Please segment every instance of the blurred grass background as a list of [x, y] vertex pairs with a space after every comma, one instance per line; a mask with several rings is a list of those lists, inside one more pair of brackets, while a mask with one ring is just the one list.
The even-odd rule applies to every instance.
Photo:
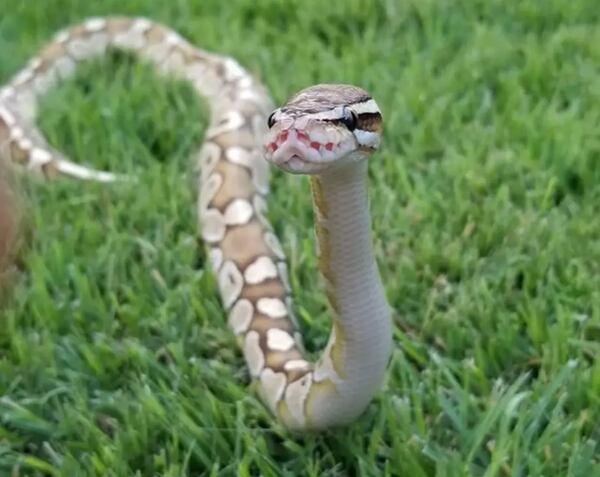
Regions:
[[[0, 84], [8, 80], [57, 30], [92, 15], [119, 14], [144, 15], [171, 26], [200, 47], [233, 56], [267, 84], [277, 104], [302, 87], [319, 82], [351, 82], [369, 89], [385, 111], [385, 147], [369, 165], [377, 253], [389, 298], [396, 311], [395, 350], [385, 388], [364, 416], [348, 429], [317, 435], [292, 435], [274, 422], [248, 387], [248, 375], [232, 334], [227, 330], [215, 286], [197, 242], [194, 177], [189, 156], [202, 139], [208, 112], [186, 84], [157, 78], [147, 66], [119, 53], [82, 66], [74, 79], [52, 91], [43, 101], [39, 122], [54, 145], [81, 162], [139, 174], [142, 183], [110, 187], [66, 181], [49, 184], [23, 179], [30, 237], [21, 259], [24, 270], [11, 304], [0, 312], [0, 475], [23, 476], [343, 475], [462, 476], [599, 476], [600, 354], [600, 10], [593, 0], [394, 0], [327, 2], [312, 0], [219, 0], [156, 2], [149, 0], [0, 0]], [[309, 191], [307, 181], [275, 172], [269, 213], [289, 256], [297, 308], [309, 350], [318, 351], [326, 342], [329, 323], [316, 272]]]

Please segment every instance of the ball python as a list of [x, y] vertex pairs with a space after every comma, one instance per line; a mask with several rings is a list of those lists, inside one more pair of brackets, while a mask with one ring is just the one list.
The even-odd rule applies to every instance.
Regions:
[[[103, 54], [110, 48], [125, 50], [153, 66], [159, 74], [187, 80], [210, 107], [210, 123], [196, 157], [199, 168], [198, 224], [231, 331], [237, 336], [248, 370], [264, 403], [283, 425], [293, 430], [319, 430], [347, 424], [363, 413], [382, 383], [391, 350], [391, 310], [386, 299], [373, 250], [367, 188], [367, 160], [380, 144], [383, 117], [375, 101], [362, 89], [349, 85], [322, 84], [302, 90], [276, 110], [265, 88], [234, 59], [198, 49], [173, 30], [145, 18], [106, 17], [92, 18], [58, 33], [0, 92], [0, 156], [21, 168], [40, 172], [43, 177], [68, 176], [76, 179], [109, 182], [119, 181], [120, 175], [88, 168], [72, 161], [50, 146], [35, 124], [38, 99], [59, 82], [71, 76], [79, 63]], [[332, 314], [332, 329], [328, 343], [316, 363], [308, 362], [292, 307], [286, 257], [266, 214], [271, 164], [293, 174], [310, 175], [320, 272]]]

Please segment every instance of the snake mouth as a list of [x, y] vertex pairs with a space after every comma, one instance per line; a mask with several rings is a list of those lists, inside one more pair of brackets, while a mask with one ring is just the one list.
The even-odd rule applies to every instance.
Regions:
[[306, 162], [301, 156], [297, 154], [294, 154], [288, 158], [285, 162], [296, 163], [302, 162]]
[[289, 154], [287, 158], [280, 162], [276, 162], [276, 165], [287, 172], [295, 174], [307, 174], [318, 173], [327, 166], [323, 163], [313, 162], [309, 160], [302, 154]]
[[317, 173], [327, 168], [330, 163], [338, 157], [333, 143], [320, 144], [310, 137], [305, 131], [293, 129], [280, 131], [272, 141], [265, 143], [265, 156], [267, 160], [282, 169], [288, 172], [298, 174], [312, 174]]

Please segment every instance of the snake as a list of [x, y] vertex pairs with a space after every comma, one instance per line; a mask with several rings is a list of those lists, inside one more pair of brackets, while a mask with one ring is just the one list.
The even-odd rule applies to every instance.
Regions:
[[[375, 100], [362, 88], [345, 84], [320, 84], [303, 89], [277, 109], [263, 84], [232, 58], [199, 49], [175, 31], [146, 17], [92, 17], [61, 31], [0, 90], [0, 158], [18, 169], [35, 172], [45, 179], [65, 176], [80, 180], [116, 183], [129, 178], [74, 162], [50, 145], [36, 125], [39, 99], [60, 82], [72, 76], [79, 64], [113, 50], [124, 50], [152, 66], [159, 75], [186, 80], [209, 106], [210, 118], [205, 137], [194, 156], [198, 174], [197, 214], [199, 229], [209, 267], [214, 274], [228, 325], [237, 339], [256, 392], [275, 419], [291, 431], [318, 431], [347, 425], [362, 415], [383, 385], [392, 347], [391, 313], [374, 252], [368, 192], [368, 160], [380, 146], [383, 125], [382, 114]], [[268, 218], [267, 200], [271, 171], [274, 167], [293, 174], [309, 175], [311, 187], [318, 263], [332, 324], [329, 340], [316, 361], [308, 359], [293, 307], [286, 254]]]

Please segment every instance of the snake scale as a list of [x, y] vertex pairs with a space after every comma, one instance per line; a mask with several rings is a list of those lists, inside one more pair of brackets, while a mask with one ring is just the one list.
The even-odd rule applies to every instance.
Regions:
[[[101, 55], [112, 48], [133, 52], [141, 60], [151, 63], [160, 74], [186, 79], [208, 103], [212, 115], [206, 136], [196, 155], [200, 170], [198, 210], [199, 226], [212, 270], [216, 275], [222, 303], [227, 313], [229, 326], [237, 336], [250, 373], [265, 404], [284, 426], [296, 430], [317, 430], [349, 423], [363, 412], [382, 382], [391, 349], [391, 328], [390, 313], [373, 252], [367, 191], [367, 159], [379, 146], [382, 122], [381, 114], [374, 100], [362, 89], [347, 85], [317, 85], [301, 91], [275, 111], [266, 89], [233, 59], [197, 49], [174, 31], [145, 18], [107, 17], [90, 19], [61, 32], [0, 91], [0, 157], [12, 164], [43, 173], [44, 178], [63, 175], [82, 180], [112, 182], [120, 178], [113, 173], [98, 171], [70, 161], [47, 143], [35, 122], [38, 99], [59, 82], [71, 76], [79, 63]], [[315, 364], [306, 360], [293, 311], [284, 251], [266, 216], [270, 163], [295, 174], [310, 174], [320, 269], [331, 310], [333, 326], [328, 344]]]

